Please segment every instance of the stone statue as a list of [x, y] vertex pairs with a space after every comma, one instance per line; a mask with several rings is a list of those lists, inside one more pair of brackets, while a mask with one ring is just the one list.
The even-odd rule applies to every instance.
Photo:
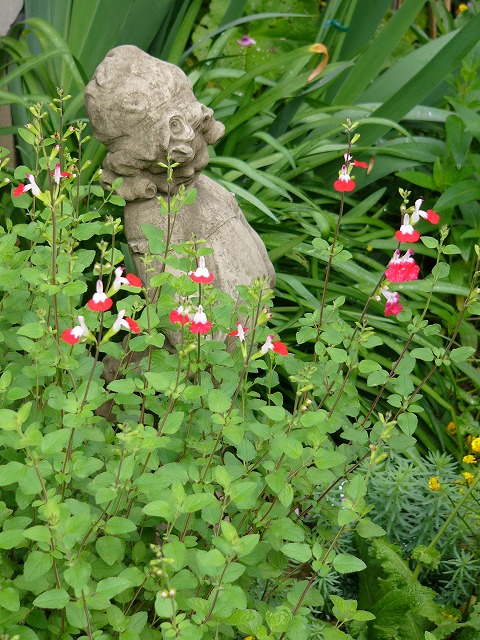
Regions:
[[145, 269], [141, 258], [148, 250], [148, 243], [141, 229], [142, 225], [149, 224], [166, 230], [166, 216], [159, 214], [158, 196], [167, 194], [166, 170], [157, 163], [166, 163], [168, 154], [179, 166], [174, 169], [170, 192], [175, 192], [181, 184], [197, 188], [197, 200], [177, 214], [172, 242], [177, 243], [195, 238], [204, 240], [214, 253], [207, 258], [208, 268], [215, 276], [215, 284], [234, 298], [238, 296], [236, 285], [251, 284], [256, 277], [267, 276], [271, 287], [275, 285], [275, 273], [262, 240], [248, 224], [233, 195], [201, 172], [208, 163], [207, 146], [216, 142], [224, 133], [224, 126], [212, 118], [213, 112], [196, 100], [189, 80], [178, 67], [150, 56], [134, 46], [125, 45], [112, 49], [97, 69], [85, 92], [85, 104], [95, 137], [107, 147], [102, 181], [110, 186], [115, 178], [123, 177], [123, 184], [116, 192], [126, 200], [124, 227], [127, 239], [139, 276], [145, 281]]

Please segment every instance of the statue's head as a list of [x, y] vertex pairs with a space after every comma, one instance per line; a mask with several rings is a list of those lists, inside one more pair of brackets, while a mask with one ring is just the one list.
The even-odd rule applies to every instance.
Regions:
[[85, 92], [85, 103], [95, 137], [107, 147], [105, 166], [106, 172], [132, 181], [136, 177], [151, 184], [151, 189], [147, 189], [148, 197], [153, 197], [158, 192], [166, 192], [166, 172], [157, 163], [166, 163], [168, 154], [179, 165], [174, 172], [174, 188], [183, 183], [190, 186], [208, 162], [207, 145], [215, 143], [223, 134], [224, 128], [222, 124], [214, 120], [212, 110], [199, 103], [195, 97], [190, 82], [185, 74], [176, 66], [157, 59], [130, 45], [124, 45], [111, 50], [97, 69]]

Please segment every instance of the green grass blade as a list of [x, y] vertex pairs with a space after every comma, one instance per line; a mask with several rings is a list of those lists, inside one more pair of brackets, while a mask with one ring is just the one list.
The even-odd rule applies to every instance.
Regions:
[[424, 5], [427, 0], [405, 0], [401, 7], [392, 17], [365, 51], [358, 59], [355, 65], [343, 83], [333, 100], [333, 104], [355, 103], [362, 93], [379, 72], [385, 60], [393, 51]]
[[[433, 88], [442, 82], [447, 75], [457, 67], [465, 56], [478, 42], [480, 31], [480, 14], [477, 14], [440, 50], [436, 56], [432, 59], [403, 86], [375, 111], [371, 116], [390, 119], [396, 122], [400, 121], [414, 106], [422, 102], [424, 98], [430, 94]], [[362, 144], [371, 145], [389, 129], [385, 127], [365, 124], [362, 128]]]

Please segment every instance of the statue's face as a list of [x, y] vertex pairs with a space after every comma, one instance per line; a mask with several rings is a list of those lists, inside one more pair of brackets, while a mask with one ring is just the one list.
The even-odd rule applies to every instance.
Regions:
[[178, 96], [178, 100], [173, 100], [171, 106], [161, 108], [158, 121], [152, 123], [152, 141], [157, 144], [155, 158], [148, 170], [153, 176], [153, 180], [160, 192], [167, 192], [166, 170], [157, 163], [167, 164], [167, 156], [171, 157], [173, 163], [178, 163], [173, 172], [172, 190], [177, 190], [180, 185], [192, 186], [200, 173], [208, 163], [208, 145], [216, 142], [224, 134], [224, 126], [213, 118], [213, 111], [197, 101], [192, 91], [189, 89]]

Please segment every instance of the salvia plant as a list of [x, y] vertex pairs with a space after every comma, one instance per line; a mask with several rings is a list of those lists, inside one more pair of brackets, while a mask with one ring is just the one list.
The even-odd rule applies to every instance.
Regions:
[[[422, 386], [435, 369], [470, 357], [471, 349], [456, 347], [458, 328], [449, 337], [427, 321], [428, 299], [423, 313], [413, 316], [395, 287], [421, 277], [411, 249], [400, 246], [418, 240], [425, 220], [434, 225], [441, 222], [419, 199], [402, 192], [399, 247], [365, 300], [365, 309], [350, 327], [338, 315], [345, 299], [325, 304], [330, 270], [352, 258], [338, 243], [338, 225], [331, 243], [317, 238], [311, 252], [328, 256], [324, 291], [317, 310], [300, 321], [297, 343], [287, 345], [278, 334], [272, 293], [262, 280], [240, 287], [235, 301], [215, 287], [215, 274], [208, 269], [210, 251], [203, 241], [193, 238], [177, 246], [171, 243], [171, 228], [195, 198], [194, 188], [159, 198], [159, 214], [168, 217], [168, 233], [145, 226], [150, 251], [144, 257], [146, 282], [124, 266], [130, 258], [117, 248], [122, 221], [108, 214], [110, 205], [122, 205], [114, 191], [106, 192], [94, 180], [82, 187], [82, 146], [86, 143], [82, 124], [45, 135], [42, 126], [46, 111], [40, 104], [30, 109], [32, 120], [19, 134], [35, 151], [35, 167], [17, 167], [11, 197], [18, 210], [17, 221], [6, 219], [0, 233], [0, 632], [21, 640], [87, 638], [122, 640], [248, 638], [250, 640], [424, 637], [424, 632], [446, 628], [434, 591], [418, 582], [437, 539], [422, 541], [429, 549], [417, 553], [410, 568], [385, 541], [387, 530], [369, 517], [371, 478], [391, 451], [403, 451], [413, 444]], [[411, 336], [386, 369], [374, 354], [385, 347], [367, 322], [370, 308], [381, 305], [393, 332], [397, 323], [406, 323]], [[354, 170], [365, 170], [364, 163], [352, 159], [356, 123], [345, 123], [348, 142], [338, 180], [331, 186], [341, 194], [340, 226], [346, 193], [355, 188]], [[385, 605], [363, 597], [362, 574], [375, 564], [379, 581], [411, 595]], [[444, 272], [444, 255], [453, 252], [442, 226], [438, 240], [428, 236], [420, 238], [437, 253], [437, 261], [426, 283], [430, 292]], [[411, 376], [417, 358], [431, 363], [430, 373], [415, 385]], [[478, 312], [477, 291], [473, 283], [461, 317]], [[61, 123], [65, 95], [49, 106]], [[78, 152], [74, 158], [65, 145], [66, 136], [75, 136]], [[365, 384], [377, 394], [367, 406], [360, 391]], [[438, 334], [438, 347], [424, 346], [422, 335]], [[476, 621], [459, 619], [446, 621], [458, 631]], [[462, 501], [473, 495], [479, 475], [473, 475]], [[405, 616], [421, 636], [406, 636]], [[314, 345], [311, 358], [298, 346], [308, 341]], [[176, 166], [169, 161], [164, 168], [171, 181]], [[437, 525], [445, 533], [447, 520]]]

